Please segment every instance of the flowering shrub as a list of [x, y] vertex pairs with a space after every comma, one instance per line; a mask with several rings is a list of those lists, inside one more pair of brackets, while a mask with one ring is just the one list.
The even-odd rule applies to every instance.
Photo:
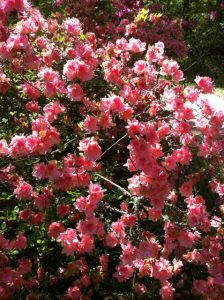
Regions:
[[84, 32], [89, 31], [94, 32], [98, 38], [98, 42], [115, 41], [119, 37], [123, 37], [124, 35], [130, 38], [132, 37], [143, 40], [151, 45], [161, 40], [165, 45], [166, 49], [171, 56], [181, 58], [186, 57], [187, 52], [187, 48], [182, 31], [182, 24], [177, 18], [169, 19], [166, 14], [162, 14], [160, 5], [155, 5], [151, 4], [147, 9], [144, 1], [112, 0], [99, 0], [101, 1], [92, 0], [88, 1], [84, 0], [79, 1], [69, 0], [56, 0], [53, 4], [57, 7], [61, 7], [64, 5], [70, 15], [75, 16], [82, 21]]
[[[164, 0], [162, 1], [153, 1], [153, 3], [159, 3], [160, 5], [158, 12], [166, 16], [168, 15], [170, 19], [178, 19], [181, 24], [182, 30], [181, 30], [184, 35], [185, 44], [188, 44], [188, 55], [184, 59], [180, 61], [182, 67], [185, 72], [185, 76], [189, 81], [193, 81], [193, 78], [198, 74], [206, 74], [211, 77], [215, 78], [217, 86], [223, 87], [223, 80], [224, 76], [223, 71], [224, 67], [223, 62], [223, 51], [224, 29], [224, 3], [222, 0], [206, 1], [207, 0], [195, 1], [184, 0], [182, 1], [178, 0], [168, 1]], [[145, 3], [151, 4], [151, 1], [146, 0]]]
[[197, 76], [194, 87], [184, 85], [184, 75], [177, 62], [169, 58], [164, 51], [164, 43], [148, 44], [147, 40], [119, 35], [107, 43], [107, 39], [98, 41], [94, 33], [83, 31], [83, 23], [66, 11], [46, 19], [25, 0], [5, 0], [0, 3], [1, 29], [0, 55], [1, 61], [1, 101], [9, 100], [10, 114], [5, 116], [11, 129], [1, 131], [0, 150], [1, 161], [0, 178], [1, 184], [0, 283], [1, 299], [135, 299], [139, 298], [152, 299], [190, 298], [221, 299], [224, 288], [223, 237], [223, 203], [224, 187], [222, 169], [224, 146], [222, 128], [224, 116], [221, 112], [214, 112], [206, 100], [206, 94], [213, 91], [212, 80], [208, 77]]

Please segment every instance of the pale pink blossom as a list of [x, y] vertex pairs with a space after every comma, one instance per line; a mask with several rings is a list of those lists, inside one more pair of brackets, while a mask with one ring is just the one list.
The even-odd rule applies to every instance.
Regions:
[[83, 124], [83, 128], [87, 131], [92, 132], [96, 131], [98, 129], [97, 122], [98, 124], [97, 119], [96, 117], [87, 115], [85, 119]]
[[133, 52], [136, 53], [142, 52], [146, 50], [146, 44], [145, 42], [141, 42], [139, 39], [131, 38], [129, 41], [128, 45], [128, 49]]
[[14, 193], [19, 200], [24, 200], [22, 199], [29, 200], [32, 198], [33, 194], [33, 187], [31, 185], [26, 182], [24, 182], [22, 181], [17, 187], [14, 191]]
[[170, 264], [169, 261], [161, 257], [160, 259], [156, 261], [153, 267], [152, 276], [157, 279], [158, 279], [163, 283], [167, 280], [173, 276], [173, 268]]
[[95, 161], [101, 157], [102, 152], [101, 148], [97, 142], [98, 141], [95, 141], [93, 137], [91, 138], [86, 138], [80, 141], [79, 146], [79, 150], [84, 152], [85, 155], [87, 159], [91, 161]]
[[64, 24], [65, 30], [68, 34], [75, 35], [75, 36], [80, 34], [81, 32], [81, 25], [78, 19], [77, 19], [73, 17], [73, 18], [68, 19], [64, 21]]
[[70, 100], [73, 101], [81, 101], [84, 95], [84, 93], [82, 87], [78, 84], [77, 83], [75, 84], [68, 85], [67, 89], [67, 93]]
[[67, 78], [70, 82], [71, 81], [76, 78], [80, 79], [83, 82], [87, 81], [92, 79], [94, 74], [94, 68], [93, 66], [86, 63], [82, 60], [78, 59], [73, 59], [75, 60], [69, 60], [64, 66], [63, 73]]
[[79, 222], [77, 225], [77, 230], [84, 235], [92, 235], [97, 234], [95, 235], [102, 236], [104, 233], [104, 226], [102, 222], [97, 218], [93, 216], [90, 217], [84, 220], [79, 221]]
[[0, 156], [4, 156], [9, 154], [9, 150], [7, 142], [4, 140], [0, 140]]
[[209, 77], [203, 77], [197, 76], [195, 80], [195, 81], [200, 89], [204, 92], [202, 93], [211, 93], [213, 90], [213, 86], [212, 79]]
[[172, 300], [173, 298], [173, 294], [175, 289], [173, 287], [170, 282], [166, 281], [165, 282], [164, 281], [160, 290], [160, 294], [162, 297], [162, 299], [167, 300]]

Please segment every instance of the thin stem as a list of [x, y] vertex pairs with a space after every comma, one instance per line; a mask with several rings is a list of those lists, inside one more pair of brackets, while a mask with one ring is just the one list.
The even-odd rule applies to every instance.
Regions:
[[77, 137], [74, 138], [70, 140], [64, 144], [64, 149], [63, 150], [57, 149], [50, 153], [51, 155], [56, 153], [60, 153], [65, 150], [67, 145], [68, 145], [77, 139], [75, 138]]
[[170, 203], [166, 202], [166, 204], [165, 205], [176, 210], [177, 211], [182, 214], [186, 214], [186, 211], [181, 210], [181, 209], [174, 205]]
[[42, 90], [38, 88], [28, 81], [26, 79], [22, 78], [22, 80], [34, 88], [38, 91], [43, 95], [44, 95]]
[[99, 177], [109, 183], [116, 187], [120, 190], [125, 194], [129, 196], [130, 197], [132, 197], [132, 195], [125, 189], [112, 181], [105, 177], [97, 173], [94, 174]]
[[126, 214], [125, 213], [125, 212], [116, 208], [112, 207], [107, 203], [104, 202], [100, 202], [98, 205], [99, 208], [102, 207], [116, 213], [118, 213], [122, 215]]
[[103, 152], [99, 159], [100, 159], [109, 151], [117, 144], [128, 136], [126, 133], [125, 135], [124, 135], [113, 144]]

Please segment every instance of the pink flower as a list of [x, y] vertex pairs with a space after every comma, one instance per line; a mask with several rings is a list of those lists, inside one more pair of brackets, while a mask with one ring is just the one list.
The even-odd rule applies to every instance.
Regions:
[[186, 255], [183, 255], [183, 257], [186, 261], [191, 262], [198, 263], [201, 259], [201, 254], [198, 250], [194, 249], [193, 251], [188, 251]]
[[179, 68], [179, 66], [177, 62], [172, 60], [165, 59], [162, 63], [162, 65], [160, 73], [162, 75], [168, 75], [172, 77], [172, 79], [175, 83], [183, 80], [183, 73]]
[[174, 258], [173, 261], [173, 270], [175, 275], [179, 274], [183, 266], [183, 265], [182, 261], [178, 260]]
[[100, 158], [100, 157], [102, 153], [101, 148], [98, 143], [97, 143], [93, 137], [91, 138], [86, 138], [80, 141], [79, 146], [79, 150], [84, 152], [86, 158], [91, 161], [95, 161]]
[[136, 283], [134, 287], [135, 289], [135, 293], [139, 296], [141, 296], [145, 294], [147, 290], [145, 285], [144, 284], [140, 285], [141, 284]]
[[65, 111], [65, 108], [62, 106], [60, 104], [57, 100], [46, 105], [45, 106], [43, 109], [44, 111], [44, 116], [49, 123], [50, 121], [50, 123], [57, 119], [58, 115], [59, 114]]
[[184, 97], [188, 100], [193, 103], [194, 102], [198, 99], [199, 93], [199, 91], [198, 90], [188, 86], [188, 87], [185, 88], [183, 92]]
[[101, 199], [102, 201], [102, 199], [104, 195], [102, 188], [99, 184], [92, 184], [92, 182], [89, 186], [89, 199], [91, 202], [98, 203]]
[[8, 145], [6, 141], [4, 140], [0, 140], [0, 156], [8, 155], [9, 153]]
[[132, 267], [128, 265], [120, 265], [116, 267], [116, 272], [113, 276], [120, 282], [122, 282], [126, 281], [131, 278], [134, 272], [134, 271], [133, 267]]
[[34, 165], [32, 174], [37, 180], [42, 179], [48, 179], [48, 178], [53, 180], [59, 177], [60, 175], [60, 173], [57, 166], [54, 162], [50, 162], [50, 163], [46, 165], [43, 163], [39, 163]]
[[37, 47], [42, 48], [40, 49], [44, 49], [47, 45], [47, 41], [43, 36], [42, 38], [41, 36], [37, 38], [36, 41]]
[[136, 217], [134, 214], [127, 214], [123, 216], [122, 215], [121, 219], [123, 222], [125, 226], [131, 227], [135, 226], [137, 218]]
[[4, 0], [3, 3], [3, 9], [5, 13], [8, 13], [14, 10], [16, 10], [22, 12], [28, 5], [27, 1], [25, 0]]
[[76, 50], [73, 48], [67, 48], [66, 51], [66, 57], [70, 60], [74, 59], [76, 56]]
[[116, 48], [118, 53], [124, 51], [126, 51], [128, 46], [128, 43], [126, 39], [124, 38], [120, 38], [122, 39], [117, 39], [116, 42]]
[[98, 128], [97, 124], [97, 120], [96, 117], [87, 115], [85, 119], [83, 124], [83, 128], [87, 131], [92, 132], [96, 131]]
[[134, 260], [135, 260], [136, 256], [136, 247], [134, 246], [130, 243], [124, 245], [122, 244], [121, 243], [122, 251], [122, 255], [120, 256], [120, 260], [123, 265], [131, 265]]
[[188, 197], [192, 195], [192, 184], [190, 182], [186, 182], [182, 184], [180, 188], [180, 192], [181, 196], [186, 197]]
[[80, 212], [84, 212], [86, 216], [91, 216], [96, 208], [96, 203], [95, 203], [91, 201], [89, 201], [89, 197], [81, 197], [77, 198], [74, 204], [74, 205], [78, 211], [79, 210]]
[[142, 52], [146, 50], [146, 43], [140, 41], [139, 39], [131, 38], [129, 41], [128, 45], [128, 49], [133, 52], [136, 53]]
[[152, 276], [153, 277], [158, 279], [163, 283], [167, 280], [173, 276], [173, 267], [170, 265], [169, 261], [161, 257], [160, 260], [157, 260], [153, 267]]
[[115, 235], [112, 233], [108, 233], [105, 238], [104, 241], [104, 245], [107, 247], [113, 248], [117, 246], [118, 242], [119, 242]]
[[40, 107], [36, 101], [29, 101], [25, 106], [27, 110], [27, 111], [31, 112], [36, 113], [39, 111]]
[[22, 87], [23, 93], [27, 94], [28, 98], [33, 101], [38, 99], [39, 97], [40, 99], [41, 93], [39, 89], [39, 87], [37, 83], [31, 83], [33, 84], [26, 82], [28, 83], [23, 84]]
[[59, 235], [59, 234], [65, 230], [65, 228], [63, 224], [59, 222], [53, 222], [49, 225], [48, 230], [48, 236], [50, 237], [54, 237], [56, 239]]
[[60, 51], [52, 47], [49, 47], [49, 48], [44, 54], [43, 60], [44, 62], [47, 66], [52, 67], [53, 63], [53, 62], [60, 61], [62, 59], [62, 55], [61, 55]]
[[19, 200], [23, 200], [24, 199], [28, 200], [32, 198], [33, 194], [33, 187], [29, 184], [23, 181], [22, 181], [14, 191], [14, 193]]
[[197, 235], [191, 232], [184, 229], [182, 229], [181, 231], [180, 229], [178, 240], [181, 247], [187, 248], [191, 249], [194, 243], [197, 241], [198, 237]]
[[78, 19], [77, 19], [73, 17], [73, 18], [68, 19], [64, 21], [64, 25], [65, 29], [68, 34], [75, 35], [75, 36], [80, 34], [81, 32], [81, 25]]
[[207, 228], [210, 224], [208, 217], [208, 213], [207, 213], [205, 205], [201, 204], [195, 204], [197, 203], [190, 205], [189, 206], [187, 213], [187, 221], [189, 226], [193, 228], [193, 227], [197, 227], [199, 226], [202, 228]]
[[45, 214], [42, 212], [38, 212], [40, 213], [32, 213], [30, 217], [30, 222], [31, 224], [36, 225], [41, 224], [45, 222]]
[[24, 249], [25, 248], [27, 244], [27, 240], [24, 234], [23, 233], [19, 233], [16, 238], [15, 240], [11, 241], [10, 246], [10, 248], [14, 248], [20, 250]]
[[161, 210], [158, 210], [153, 208], [149, 208], [148, 211], [148, 216], [150, 220], [155, 221], [159, 220], [159, 217], [160, 219], [162, 213]]
[[213, 87], [212, 80], [210, 77], [203, 77], [197, 76], [195, 80], [195, 81], [200, 89], [205, 93], [211, 93], [213, 91]]
[[51, 68], [43, 68], [39, 71], [38, 76], [42, 81], [43, 79], [44, 92], [45, 96], [50, 98], [54, 97], [57, 93], [63, 93], [65, 92], [64, 83], [61, 79], [59, 73], [55, 71]]
[[100, 118], [98, 121], [99, 126], [101, 126], [104, 130], [115, 126], [115, 123], [113, 123], [111, 115], [108, 113], [101, 113]]
[[123, 201], [120, 205], [121, 210], [125, 212], [128, 212], [128, 204], [124, 202]]
[[10, 86], [9, 81], [6, 76], [5, 74], [0, 71], [0, 93], [1, 93], [5, 94], [9, 88]]
[[57, 242], [59, 242], [62, 244], [63, 248], [62, 254], [63, 253], [65, 253], [67, 255], [73, 255], [74, 253], [74, 251], [76, 251], [80, 242], [79, 241], [77, 237], [76, 231], [75, 230], [71, 228], [67, 228], [67, 230], [63, 232], [61, 232], [57, 238]]
[[79, 300], [81, 296], [81, 294], [80, 290], [78, 286], [75, 286], [68, 288], [67, 293], [66, 293], [69, 298], [69, 299], [74, 300]]
[[9, 249], [9, 242], [0, 232], [0, 249]]
[[173, 287], [168, 281], [165, 281], [165, 283], [164, 281], [160, 290], [160, 294], [162, 297], [162, 299], [167, 300], [172, 300], [173, 298], [173, 293], [175, 289]]
[[94, 248], [94, 238], [88, 235], [82, 235], [81, 241], [79, 245], [79, 250], [78, 248], [77, 252], [82, 253], [88, 253], [92, 252], [92, 251]]
[[123, 98], [119, 96], [113, 95], [114, 96], [110, 97], [110, 109], [115, 112], [118, 113], [120, 113], [124, 111], [125, 110], [125, 106]]
[[210, 187], [212, 191], [216, 193], [221, 197], [224, 195], [224, 184], [221, 184], [217, 179], [213, 179], [210, 183]]
[[142, 259], [149, 258], [157, 258], [159, 252], [161, 248], [161, 247], [155, 239], [156, 238], [152, 238], [148, 240], [144, 240], [140, 242], [139, 247], [137, 253], [137, 257]]
[[176, 168], [177, 159], [176, 158], [174, 154], [170, 155], [169, 155], [165, 157], [165, 161], [163, 162], [163, 166], [168, 170], [172, 170]]
[[146, 70], [147, 66], [147, 62], [143, 60], [138, 60], [140, 61], [135, 62], [134, 68], [134, 72], [138, 75], [144, 74], [144, 73]]
[[1, 267], [0, 278], [0, 282], [6, 284], [11, 284], [9, 283], [13, 284], [13, 282], [16, 278], [16, 274], [14, 270], [9, 267], [3, 267], [2, 269]]
[[192, 156], [191, 152], [188, 147], [183, 146], [183, 147], [174, 151], [174, 155], [175, 155], [178, 162], [183, 165], [189, 165], [190, 162], [192, 158]]
[[148, 50], [146, 56], [147, 61], [149, 61], [149, 63], [155, 62], [161, 60], [162, 60], [164, 52], [164, 43], [162, 42], [158, 42], [153, 46], [149, 45]]
[[210, 14], [209, 19], [213, 21], [217, 18], [217, 11], [211, 11]]
[[57, 206], [56, 212], [58, 216], [65, 216], [69, 214], [71, 210], [71, 207], [69, 205], [61, 204]]
[[39, 194], [35, 194], [34, 197], [34, 206], [40, 210], [42, 210], [48, 208], [50, 205], [50, 201], [52, 197], [52, 191], [47, 188], [46, 188], [41, 191], [44, 193]]
[[100, 267], [101, 272], [107, 272], [108, 270], [108, 268], [109, 256], [105, 254], [102, 254], [99, 259], [100, 261], [101, 269]]
[[10, 152], [11, 156], [15, 158], [17, 156], [25, 156], [31, 153], [32, 152], [31, 141], [32, 140], [27, 139], [27, 137], [20, 135], [22, 136], [15, 136], [13, 137], [9, 146], [10, 148]]
[[117, 84], [117, 85], [121, 85], [123, 82], [123, 80], [121, 76], [121, 72], [122, 66], [121, 62], [117, 60], [114, 58], [110, 59], [110, 60], [103, 63], [105, 75], [104, 78], [107, 82], [111, 82]]
[[111, 225], [111, 227], [121, 240], [123, 240], [125, 237], [125, 228], [123, 222], [122, 223], [119, 219], [119, 221], [115, 222], [114, 221]]
[[70, 100], [73, 101], [81, 101], [84, 95], [84, 93], [82, 88], [79, 84], [75, 83], [75, 84], [68, 85], [67, 89], [67, 93]]
[[63, 74], [66, 76], [69, 81], [71, 81], [76, 78], [80, 79], [83, 82], [87, 81], [92, 79], [94, 74], [94, 67], [86, 63], [82, 60], [78, 59], [73, 59], [75, 60], [70, 60], [64, 65]]
[[102, 222], [97, 218], [93, 216], [92, 216], [84, 220], [79, 221], [79, 222], [77, 225], [77, 230], [84, 235], [93, 235], [95, 234], [99, 236], [103, 235], [104, 231], [104, 226]]
[[17, 269], [17, 272], [22, 275], [26, 274], [31, 272], [32, 263], [29, 259], [23, 258], [21, 259], [20, 259], [19, 263], [20, 263]]
[[83, 275], [82, 279], [81, 279], [83, 286], [87, 287], [91, 285], [91, 283], [90, 279], [88, 275]]

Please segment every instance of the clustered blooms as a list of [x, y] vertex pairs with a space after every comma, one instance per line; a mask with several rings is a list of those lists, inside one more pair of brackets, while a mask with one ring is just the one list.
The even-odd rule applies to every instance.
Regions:
[[[224, 114], [213, 110], [206, 99], [206, 94], [213, 91], [212, 78], [197, 76], [195, 87], [182, 85], [184, 75], [177, 62], [166, 55], [166, 47], [171, 48], [160, 34], [160, 30], [166, 35], [171, 25], [152, 13], [158, 7], [151, 7], [150, 19], [158, 30], [155, 44], [148, 44], [148, 36], [138, 34], [138, 26], [144, 26], [147, 15], [143, 9], [132, 22], [123, 18], [110, 41], [102, 31], [98, 40], [94, 33], [88, 31], [89, 23], [75, 17], [68, 5], [65, 17], [62, 13], [56, 13], [53, 18], [46, 19], [25, 0], [3, 0], [0, 4], [0, 58], [2, 62], [0, 73], [0, 89], [1, 97], [16, 95], [16, 101], [21, 102], [22, 117], [10, 134], [3, 135], [0, 141], [0, 181], [6, 208], [3, 213], [4, 221], [0, 235], [0, 299], [10, 299], [16, 296], [28, 299], [42, 299], [48, 289], [49, 297], [72, 300], [77, 299], [148, 297], [154, 295], [166, 300], [177, 298], [187, 299], [193, 294], [206, 299], [221, 299], [224, 290], [223, 237], [223, 205], [224, 183], [220, 168], [224, 155], [223, 125]], [[131, 16], [133, 11], [138, 12], [140, 3], [129, 4], [124, 1], [112, 1], [116, 7], [123, 7], [122, 14]], [[81, 1], [73, 9], [91, 5], [97, 1]], [[11, 14], [16, 12], [18, 19], [10, 28]], [[59, 6], [64, 1], [55, 1]]]

